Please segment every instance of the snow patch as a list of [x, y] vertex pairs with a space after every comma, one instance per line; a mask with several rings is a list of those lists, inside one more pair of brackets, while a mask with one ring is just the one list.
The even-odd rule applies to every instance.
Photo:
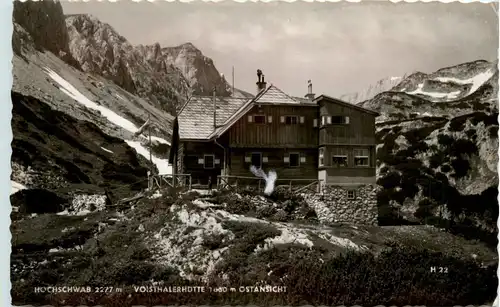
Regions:
[[431, 97], [440, 99], [443, 98], [450, 99], [454, 99], [458, 97], [459, 94], [460, 96], [460, 91], [456, 91], [448, 93], [429, 92], [423, 91], [423, 89], [424, 83], [420, 83], [417, 88], [417, 89], [411, 92], [406, 92], [409, 94], [414, 95], [419, 94]]
[[[158, 169], [160, 175], [172, 174], [172, 166], [170, 166], [167, 159], [161, 159], [154, 156], [152, 156], [152, 161], [156, 166]], [[150, 152], [139, 142], [135, 141], [131, 141], [127, 140], [128, 141], [125, 141], [129, 146], [135, 149], [137, 153], [143, 156], [147, 159], [149, 160], [150, 156]]]
[[151, 136], [151, 138], [152, 142], [156, 141], [157, 142], [169, 145], [169, 146], [171, 145], [170, 142], [169, 142], [162, 138], [154, 136]]
[[435, 80], [446, 83], [451, 82], [463, 85], [468, 84], [472, 84], [471, 88], [468, 93], [467, 95], [469, 95], [473, 93], [481, 86], [491, 78], [494, 74], [494, 70], [490, 68], [490, 70], [483, 72], [480, 73], [468, 79], [461, 79], [449, 77], [439, 77], [435, 78]]
[[107, 152], [112, 153], [114, 153], [112, 151], [107, 149], [103, 147], [100, 148]]
[[75, 88], [75, 87], [48, 67], [45, 67], [46, 73], [55, 81], [61, 86], [60, 90], [86, 107], [100, 112], [102, 116], [106, 117], [110, 122], [120, 127], [133, 133], [135, 133], [138, 129], [134, 124], [116, 113], [112, 111], [107, 108], [97, 104], [89, 99]]
[[21, 190], [26, 189], [26, 186], [23, 185], [15, 181], [11, 180], [11, 191], [10, 195], [11, 195]]

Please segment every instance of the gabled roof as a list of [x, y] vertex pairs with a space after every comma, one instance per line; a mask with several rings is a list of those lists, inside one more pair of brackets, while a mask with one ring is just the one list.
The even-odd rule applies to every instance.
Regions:
[[220, 127], [215, 130], [210, 136], [210, 138], [219, 137], [225, 132], [235, 123], [240, 119], [256, 105], [258, 104], [279, 105], [288, 105], [307, 106], [316, 105], [315, 101], [307, 100], [300, 100], [294, 97], [291, 97], [275, 86], [271, 84], [270, 86], [260, 92], [257, 96], [250, 100], [246, 103], [236, 112]]
[[[213, 97], [207, 96], [192, 96], [186, 103], [178, 115], [179, 131], [179, 138], [182, 139], [203, 140], [207, 140], [212, 132], [214, 132], [213, 117], [214, 119], [213, 101]], [[240, 109], [243, 104], [252, 99], [244, 98], [222, 97], [216, 97], [216, 125], [219, 126], [224, 124], [230, 116]]]
[[299, 104], [300, 101], [284, 93], [283, 91], [271, 84], [270, 86], [256, 96], [254, 100], [255, 103], [274, 104]]
[[326, 100], [330, 102], [336, 103], [344, 106], [358, 110], [362, 112], [370, 114], [375, 116], [379, 116], [380, 114], [374, 111], [361, 107], [357, 105], [346, 102], [339, 99], [335, 98], [325, 95], [321, 95], [316, 98], [313, 101], [316, 103], [321, 100]]

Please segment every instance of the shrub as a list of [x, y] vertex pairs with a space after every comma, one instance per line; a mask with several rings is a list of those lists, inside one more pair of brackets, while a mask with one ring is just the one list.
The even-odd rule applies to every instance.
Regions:
[[[484, 300], [493, 300], [496, 294], [497, 281], [496, 276], [496, 270], [493, 266], [482, 270], [478, 264], [471, 260], [461, 260], [445, 256], [439, 253], [429, 252], [396, 246], [383, 252], [377, 259], [370, 254], [348, 253], [321, 263], [304, 260], [299, 262], [285, 279], [285, 284], [288, 288], [286, 302], [291, 305], [305, 304], [320, 305], [414, 305], [421, 304], [432, 305], [479, 304]], [[448, 273], [437, 275], [429, 270], [433, 267], [448, 267]], [[486, 284], [485, 279], [492, 283], [491, 286]], [[478, 301], [479, 293], [484, 297]]]
[[212, 235], [205, 236], [203, 237], [203, 241], [202, 246], [211, 250], [219, 249], [220, 248], [224, 247], [223, 241], [224, 237], [224, 235], [222, 234], [210, 234]]
[[390, 189], [384, 189], [378, 192], [377, 195], [377, 204], [380, 206], [389, 204], [390, 200], [394, 200], [400, 204], [402, 204], [406, 198], [406, 196], [405, 192], [401, 189], [398, 190], [394, 188]]
[[447, 156], [444, 152], [440, 151], [432, 155], [429, 159], [429, 164], [431, 168], [436, 168], [443, 164], [449, 160], [449, 156]]
[[465, 115], [459, 116], [454, 118], [450, 120], [449, 129], [450, 131], [454, 131], [454, 132], [458, 131], [462, 131], [465, 127], [466, 122], [469, 117], [469, 113]]
[[465, 155], [477, 154], [478, 153], [478, 149], [477, 145], [473, 142], [469, 140], [465, 139], [458, 139], [450, 146], [449, 151], [450, 154], [454, 153], [456, 156]]
[[465, 134], [467, 135], [467, 137], [473, 140], [475, 140], [477, 137], [475, 129], [470, 129], [466, 131], [465, 130]]
[[418, 205], [418, 208], [414, 214], [414, 216], [420, 219], [424, 219], [428, 217], [432, 216], [432, 210], [433, 210], [435, 206], [428, 198], [421, 200]]
[[240, 199], [236, 197], [229, 197], [225, 200], [226, 205], [225, 209], [229, 212], [235, 214], [243, 214], [248, 213], [255, 210], [256, 208], [255, 204], [251, 202], [251, 200], [247, 198], [244, 198]]
[[[38, 283], [34, 278], [23, 284], [14, 283], [12, 294], [14, 303], [30, 303], [60, 305], [64, 299], [64, 305], [109, 305], [113, 306], [182, 304], [197, 305], [203, 304], [218, 305], [246, 305], [250, 304], [263, 305], [390, 305], [423, 305], [440, 306], [463, 305], [480, 305], [495, 300], [498, 283], [495, 264], [484, 268], [472, 258], [461, 259], [435, 252], [400, 245], [388, 242], [388, 248], [383, 249], [376, 257], [372, 254], [352, 251], [342, 253], [336, 257], [329, 256], [316, 249], [310, 250], [299, 245], [291, 244], [279, 247], [251, 256], [241, 253], [234, 253], [231, 258], [230, 287], [248, 286], [262, 280], [267, 284], [285, 286], [287, 290], [282, 293], [245, 293], [237, 291], [214, 295], [208, 291], [201, 293], [153, 293], [130, 295], [126, 292], [114, 294], [99, 295], [94, 293], [83, 295], [77, 293], [61, 294], [33, 297], [32, 286], [48, 284], [53, 285], [61, 282], [55, 271], [47, 269], [36, 277], [43, 281]], [[192, 282], [179, 279], [175, 270], [157, 268], [147, 263], [119, 262], [114, 265], [106, 262], [106, 271], [111, 279], [97, 281], [108, 284], [118, 280], [139, 284], [149, 278], [166, 281], [167, 285], [184, 286], [190, 285], [199, 286], [199, 282]], [[225, 284], [214, 274], [209, 282], [212, 287]], [[447, 273], [431, 272], [431, 267], [447, 267]], [[267, 274], [268, 270], [272, 270], [272, 274]]]
[[445, 134], [439, 134], [438, 137], [438, 143], [444, 146], [449, 146], [454, 143], [455, 140], [450, 136]]
[[488, 128], [489, 137], [493, 139], [498, 138], [498, 128], [500, 127], [496, 126], [492, 126]]
[[454, 171], [454, 172], [451, 176], [455, 178], [461, 178], [467, 176], [468, 173], [470, 169], [470, 165], [469, 161], [461, 158], [457, 158], [451, 161], [451, 165]]
[[392, 128], [392, 133], [395, 134], [399, 134], [397, 133], [401, 132], [402, 128], [401, 126], [395, 126], [393, 127]]
[[451, 171], [451, 168], [449, 164], [445, 164], [441, 166], [441, 171], [445, 173], [447, 173]]

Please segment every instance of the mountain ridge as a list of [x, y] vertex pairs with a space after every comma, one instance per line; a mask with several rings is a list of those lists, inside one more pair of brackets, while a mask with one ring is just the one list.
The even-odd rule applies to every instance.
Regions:
[[[215, 66], [213, 60], [207, 57], [196, 47], [190, 42], [171, 47], [161, 46], [158, 42], [148, 45], [132, 45], [111, 26], [88, 14], [75, 14], [64, 17], [68, 28], [70, 51], [80, 64], [84, 71], [99, 74], [106, 78], [110, 79], [127, 90], [151, 101], [172, 114], [190, 95], [211, 95], [214, 87], [218, 96], [230, 96], [231, 87]], [[237, 93], [243, 93], [239, 89]]]
[[[414, 72], [389, 91], [381, 92], [371, 99], [357, 103], [361, 106], [379, 112], [376, 125], [377, 151], [377, 183], [382, 189], [378, 195], [379, 211], [392, 224], [401, 213], [408, 221], [425, 223], [431, 218], [440, 223], [446, 222], [465, 223], [456, 219], [457, 214], [462, 214], [462, 218], [476, 227], [477, 235], [481, 232], [494, 234], [496, 230], [497, 203], [496, 196], [489, 191], [495, 190], [498, 184], [497, 166], [498, 162], [498, 73], [497, 62], [478, 60], [442, 68], [431, 73]], [[471, 209], [467, 204], [472, 201], [468, 199], [478, 198], [471, 203], [483, 202], [484, 207]]]

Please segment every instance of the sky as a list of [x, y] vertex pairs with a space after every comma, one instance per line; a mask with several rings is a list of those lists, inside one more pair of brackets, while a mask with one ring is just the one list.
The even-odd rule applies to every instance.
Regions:
[[131, 43], [149, 45], [158, 42], [163, 47], [175, 46], [189, 41], [215, 62], [216, 68], [231, 82], [232, 66], [235, 72], [235, 87], [252, 93], [256, 91], [256, 70], [261, 68], [267, 80], [293, 96], [303, 96], [307, 90], [307, 80], [312, 80], [314, 93], [337, 96], [362, 90], [384, 78], [403, 75], [417, 71], [429, 73], [441, 68], [479, 59], [494, 61], [498, 58], [498, 17], [490, 4], [478, 3], [394, 3], [382, 1], [365, 1], [358, 3], [340, 2], [336, 3], [278, 2], [265, 3], [209, 2], [188, 3], [159, 1], [153, 2], [122, 1], [116, 2], [62, 2], [65, 14], [87, 13], [93, 15], [103, 22], [108, 23]]

